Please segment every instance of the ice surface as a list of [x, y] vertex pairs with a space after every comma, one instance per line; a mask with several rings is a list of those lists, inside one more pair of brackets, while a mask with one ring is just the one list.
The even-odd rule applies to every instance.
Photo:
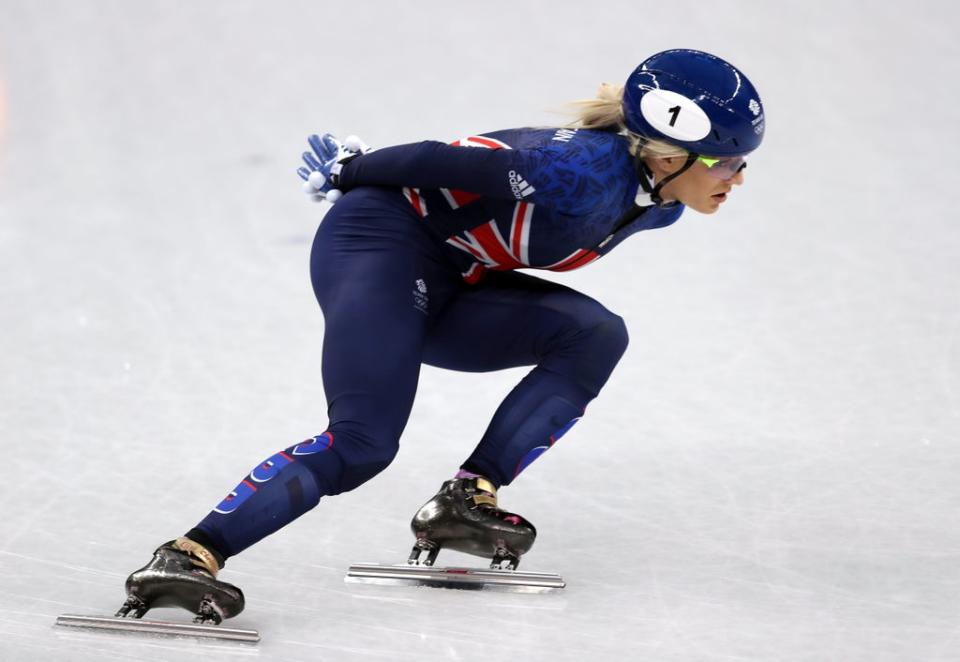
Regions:
[[[954, 37], [959, 11], [947, 2], [484, 2], [121, 2], [0, 0], [0, 80], [7, 99], [0, 151], [0, 437], [7, 467], [0, 489], [0, 660], [221, 660], [575, 660], [946, 661], [960, 658], [960, 230], [956, 210], [960, 42]], [[580, 425], [502, 494], [503, 503], [535, 521], [541, 538], [521, 567], [562, 574], [569, 586], [558, 595], [515, 595], [344, 584], [351, 562], [402, 562], [409, 548], [408, 518], [469, 453], [497, 404], [523, 371], [471, 376], [426, 368], [399, 458], [387, 472], [353, 493], [337, 497], [228, 563], [223, 576], [245, 590], [249, 608], [232, 624], [261, 630], [259, 646], [58, 631], [52, 625], [58, 613], [110, 613], [121, 605], [123, 577], [146, 560], [154, 546], [194, 525], [257, 461], [324, 428], [325, 408], [319, 374], [323, 324], [307, 279], [309, 240], [326, 207], [306, 203], [294, 172], [308, 132], [357, 133], [372, 145], [455, 138], [484, 130], [562, 122], [553, 110], [625, 75], [645, 55], [674, 45], [712, 50], [743, 66], [762, 93], [768, 116], [766, 142], [720, 215], [688, 215], [670, 229], [639, 234], [587, 270], [550, 276], [591, 294], [626, 318], [633, 340], [625, 358]]]

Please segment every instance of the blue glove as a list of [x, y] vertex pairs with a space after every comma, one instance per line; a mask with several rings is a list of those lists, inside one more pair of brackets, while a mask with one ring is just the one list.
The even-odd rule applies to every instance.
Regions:
[[308, 141], [312, 151], [303, 153], [302, 158], [307, 167], [298, 168], [297, 173], [304, 181], [303, 190], [313, 200], [317, 201], [325, 199], [333, 205], [343, 194], [337, 187], [340, 171], [345, 164], [372, 149], [356, 136], [351, 135], [342, 143], [331, 134], [326, 133], [321, 136], [313, 135], [309, 136]]

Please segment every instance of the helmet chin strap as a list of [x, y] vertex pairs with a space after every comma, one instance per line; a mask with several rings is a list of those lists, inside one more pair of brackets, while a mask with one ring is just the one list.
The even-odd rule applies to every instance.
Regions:
[[652, 185], [654, 177], [652, 171], [638, 154], [635, 158], [636, 167], [641, 186], [644, 191], [648, 193], [652, 202], [659, 207], [668, 206], [669, 203], [665, 203], [660, 194], [665, 185], [682, 174], [692, 166], [700, 155], [690, 152], [684, 164], [675, 172], [668, 175], [654, 185]]

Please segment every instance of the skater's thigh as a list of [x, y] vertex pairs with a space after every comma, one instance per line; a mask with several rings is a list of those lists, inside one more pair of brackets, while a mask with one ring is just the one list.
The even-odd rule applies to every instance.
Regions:
[[428, 317], [427, 304], [417, 288], [417, 281], [436, 283], [455, 278], [442, 272], [433, 256], [434, 247], [410, 221], [409, 213], [396, 207], [392, 199], [379, 194], [359, 198], [352, 193], [344, 197], [326, 216], [317, 233], [311, 256], [311, 273], [313, 286], [325, 320], [322, 363], [323, 381], [333, 423], [338, 419], [381, 420], [394, 429], [402, 426], [411, 405], [417, 382]]
[[595, 300], [566, 286], [518, 272], [490, 272], [480, 285], [463, 289], [448, 305], [428, 334], [423, 354], [423, 363], [455, 370], [478, 372], [538, 364], [550, 352], [580, 330], [593, 327], [617, 317]]

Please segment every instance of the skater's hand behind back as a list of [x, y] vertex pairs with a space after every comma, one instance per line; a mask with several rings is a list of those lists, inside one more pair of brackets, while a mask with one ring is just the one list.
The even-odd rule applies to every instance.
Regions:
[[321, 136], [314, 134], [307, 138], [311, 151], [303, 153], [302, 157], [306, 167], [298, 168], [297, 173], [304, 182], [303, 190], [312, 200], [317, 201], [325, 199], [332, 204], [342, 196], [342, 192], [337, 188], [340, 170], [348, 162], [368, 152], [371, 148], [355, 135], [348, 136], [342, 143], [331, 134], [325, 133]]

